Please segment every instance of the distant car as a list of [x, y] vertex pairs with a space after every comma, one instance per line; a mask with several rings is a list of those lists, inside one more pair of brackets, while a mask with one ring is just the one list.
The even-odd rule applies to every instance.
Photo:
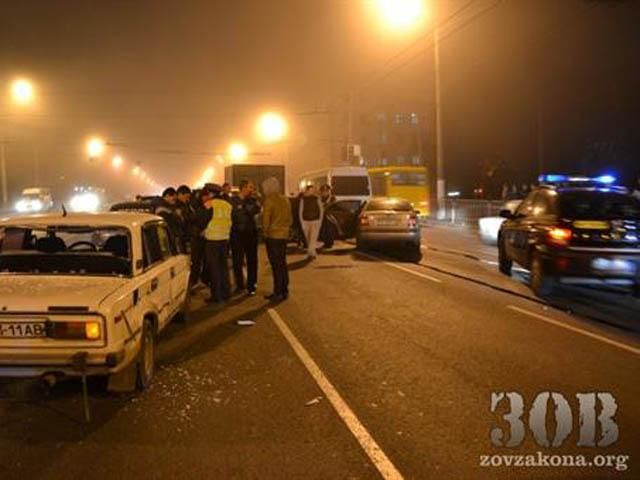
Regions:
[[612, 179], [607, 176], [591, 179], [583, 177], [571, 177], [563, 181], [564, 176], [553, 175], [553, 181], [536, 188], [526, 198], [515, 212], [502, 211], [507, 220], [502, 225], [498, 237], [499, 270], [509, 276], [514, 262], [530, 270], [532, 291], [539, 296], [550, 295], [557, 284], [598, 285], [623, 286], [633, 288], [635, 295], [639, 295], [640, 269], [640, 201], [634, 198], [623, 188], [612, 185]]
[[53, 206], [52, 194], [49, 188], [37, 187], [32, 187], [30, 188], [25, 188], [22, 192], [20, 199], [15, 203], [15, 210], [21, 214], [45, 212], [51, 210]]
[[0, 377], [46, 377], [50, 379], [78, 376], [82, 374], [108, 376], [112, 378], [135, 378], [138, 389], [148, 387], [154, 372], [157, 334], [175, 317], [186, 314], [188, 304], [189, 258], [181, 253], [177, 241], [160, 217], [139, 213], [102, 213], [98, 214], [43, 215], [15, 218], [0, 222]]
[[[505, 219], [504, 217], [496, 216], [489, 217], [481, 217], [478, 222], [480, 238], [482, 242], [488, 245], [497, 245], [498, 235], [501, 226]], [[506, 211], [515, 212], [519, 205], [521, 204], [522, 200], [510, 200], [505, 203], [501, 210], [502, 211]]]
[[374, 247], [379, 248], [392, 248], [397, 249], [412, 261], [418, 261], [422, 258], [421, 247], [421, 230], [417, 214], [408, 200], [386, 197], [384, 198], [375, 198], [365, 203], [359, 215], [356, 234], [357, 247], [363, 249]]
[[72, 195], [70, 198], [68, 205], [71, 212], [80, 213], [95, 213], [105, 208], [104, 203], [105, 203], [106, 189], [99, 187], [86, 186], [88, 187], [75, 187]]

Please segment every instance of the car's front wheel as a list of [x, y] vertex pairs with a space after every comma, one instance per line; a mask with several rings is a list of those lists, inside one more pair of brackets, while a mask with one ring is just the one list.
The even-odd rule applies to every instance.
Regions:
[[500, 239], [498, 245], [498, 257], [499, 271], [505, 275], [510, 276], [512, 275], [513, 260], [509, 259], [506, 253], [506, 250], [503, 239]]
[[153, 325], [150, 319], [144, 319], [143, 326], [140, 352], [137, 364], [137, 372], [136, 385], [139, 390], [144, 390], [149, 387], [153, 378], [155, 371], [155, 334]]
[[543, 261], [539, 254], [535, 253], [532, 261], [530, 273], [530, 284], [533, 292], [536, 296], [541, 297], [550, 296], [553, 292], [555, 285], [555, 281], [545, 270]]

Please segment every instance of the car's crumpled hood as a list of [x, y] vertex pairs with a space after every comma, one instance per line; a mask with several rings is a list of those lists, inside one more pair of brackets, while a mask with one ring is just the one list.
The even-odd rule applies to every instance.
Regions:
[[88, 307], [90, 311], [97, 309], [99, 305], [107, 296], [126, 283], [127, 279], [114, 277], [62, 276], [36, 275], [0, 275], [0, 312], [24, 311], [35, 312], [45, 312], [51, 307]]

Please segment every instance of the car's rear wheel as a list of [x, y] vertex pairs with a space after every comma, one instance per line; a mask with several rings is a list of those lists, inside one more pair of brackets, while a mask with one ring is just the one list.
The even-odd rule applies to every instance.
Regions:
[[530, 284], [533, 292], [536, 296], [541, 297], [550, 296], [553, 292], [555, 285], [555, 281], [553, 277], [549, 276], [544, 267], [544, 262], [538, 253], [534, 253], [530, 273]]
[[149, 387], [153, 378], [155, 371], [155, 334], [153, 325], [150, 319], [145, 319], [143, 323], [143, 328], [142, 332], [141, 345], [139, 356], [137, 363], [137, 370], [136, 385], [139, 390], [144, 390]]
[[505, 275], [510, 276], [512, 273], [513, 261], [508, 258], [506, 252], [504, 241], [500, 238], [498, 245], [498, 257], [499, 271]]

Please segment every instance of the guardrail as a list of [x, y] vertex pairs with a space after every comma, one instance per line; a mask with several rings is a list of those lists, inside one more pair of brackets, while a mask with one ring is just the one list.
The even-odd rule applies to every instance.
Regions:
[[504, 200], [487, 200], [465, 199], [446, 199], [444, 217], [439, 219], [438, 222], [443, 223], [447, 223], [457, 225], [463, 225], [478, 228], [478, 220], [483, 217], [494, 216], [498, 216], [500, 211], [504, 204]]

